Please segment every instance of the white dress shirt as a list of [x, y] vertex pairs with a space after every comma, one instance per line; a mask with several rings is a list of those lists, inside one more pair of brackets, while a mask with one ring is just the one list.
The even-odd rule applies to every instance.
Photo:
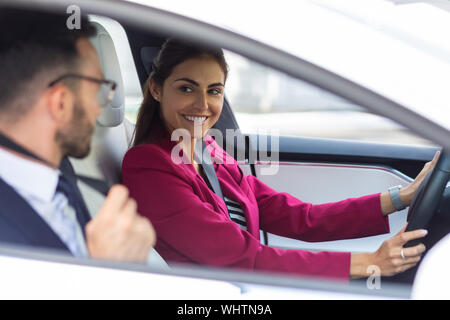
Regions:
[[[50, 227], [66, 245], [74, 256], [79, 257], [88, 257], [88, 253], [80, 225], [76, 219], [75, 210], [68, 204], [68, 200], [63, 194], [59, 192], [55, 194], [59, 178], [60, 171], [49, 167], [38, 162], [18, 156], [4, 149], [0, 148], [0, 177], [28, 202], [28, 203]], [[147, 264], [155, 266], [168, 267], [165, 262], [153, 248], [149, 253]], [[77, 229], [75, 240], [69, 231], [71, 226], [73, 222]], [[61, 218], [61, 211], [63, 211], [65, 217]], [[67, 219], [72, 221], [65, 223]]]
[[[50, 227], [67, 246], [74, 256], [79, 257], [87, 257], [87, 251], [85, 242], [81, 228], [76, 218], [75, 211], [69, 204], [65, 195], [59, 192], [55, 193], [59, 179], [60, 171], [49, 167], [36, 161], [30, 160], [16, 155], [4, 149], [0, 148], [0, 177], [28, 202], [28, 203]], [[75, 232], [69, 232], [75, 229]]]

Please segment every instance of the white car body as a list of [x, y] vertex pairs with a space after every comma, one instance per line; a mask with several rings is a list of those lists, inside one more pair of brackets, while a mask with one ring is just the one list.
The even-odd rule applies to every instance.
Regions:
[[314, 280], [270, 275], [253, 276], [249, 273], [241, 273], [208, 268], [175, 267], [169, 270], [165, 268], [139, 265], [75, 259], [71, 257], [58, 255], [51, 252], [37, 253], [15, 248], [0, 247], [0, 280], [2, 284], [0, 299], [5, 300], [17, 299], [88, 300], [106, 299], [119, 300], [251, 300], [256, 302], [260, 300], [336, 299], [340, 300], [357, 299], [408, 299], [408, 288], [388, 286], [377, 287], [373, 286], [369, 289], [362, 287], [350, 287], [339, 282]]

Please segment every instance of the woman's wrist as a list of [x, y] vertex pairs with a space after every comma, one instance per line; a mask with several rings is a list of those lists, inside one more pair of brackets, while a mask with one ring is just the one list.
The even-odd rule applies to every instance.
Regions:
[[[386, 216], [392, 213], [397, 211], [393, 203], [392, 202], [391, 196], [389, 192], [385, 192], [380, 195], [381, 209], [384, 216]], [[409, 206], [411, 202], [414, 195], [414, 190], [411, 190], [410, 186], [409, 185], [403, 188], [400, 188], [399, 192], [400, 198], [403, 203], [405, 206]]]
[[370, 275], [368, 270], [369, 266], [374, 265], [374, 258], [372, 253], [352, 253], [351, 255], [350, 270], [350, 279], [355, 279], [367, 277]]
[[410, 205], [414, 195], [414, 190], [411, 190], [410, 186], [409, 185], [405, 187], [400, 189], [399, 191], [400, 195], [400, 197], [405, 206], [409, 206]]
[[392, 202], [391, 196], [390, 196], [389, 192], [385, 192], [380, 195], [380, 199], [381, 209], [383, 216], [386, 216], [396, 211], [396, 210]]

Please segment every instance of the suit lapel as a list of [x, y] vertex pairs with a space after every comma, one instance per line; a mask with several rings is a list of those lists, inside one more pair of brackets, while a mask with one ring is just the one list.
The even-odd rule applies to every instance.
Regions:
[[0, 214], [9, 222], [22, 232], [25, 237], [29, 239], [31, 245], [43, 247], [48, 247], [57, 249], [68, 250], [67, 246], [63, 243], [53, 230], [49, 226], [29, 204], [11, 187], [0, 178], [0, 196], [3, 202], [0, 208]]

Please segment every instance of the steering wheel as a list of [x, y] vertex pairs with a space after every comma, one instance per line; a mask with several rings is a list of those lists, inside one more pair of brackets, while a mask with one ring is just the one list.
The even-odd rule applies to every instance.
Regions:
[[[434, 214], [437, 210], [445, 188], [450, 178], [450, 152], [442, 150], [438, 160], [432, 171], [428, 173], [418, 189], [409, 207], [407, 219], [408, 223], [406, 231], [409, 231], [426, 228]], [[421, 239], [410, 240], [404, 247], [410, 247], [421, 243]]]

